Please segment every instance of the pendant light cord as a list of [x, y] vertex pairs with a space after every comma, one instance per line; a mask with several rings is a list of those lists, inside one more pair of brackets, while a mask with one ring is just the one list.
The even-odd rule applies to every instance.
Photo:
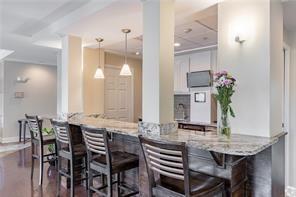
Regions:
[[101, 46], [101, 42], [99, 42], [99, 59], [98, 68], [100, 68], [100, 52]]
[[127, 64], [127, 33], [125, 33], [125, 64]]

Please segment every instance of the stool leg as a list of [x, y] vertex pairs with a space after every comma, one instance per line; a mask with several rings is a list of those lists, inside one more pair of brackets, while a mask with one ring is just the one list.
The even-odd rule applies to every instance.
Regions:
[[91, 188], [93, 185], [93, 176], [92, 171], [89, 167], [88, 172], [88, 191], [87, 189], [88, 193], [88, 197], [92, 197], [92, 192]]
[[24, 123], [23, 128], [23, 141], [24, 139], [23, 143], [25, 144], [26, 140], [26, 123]]
[[20, 121], [19, 124], [19, 142], [21, 142], [21, 136], [22, 132], [21, 134], [22, 129], [22, 125]]
[[105, 184], [105, 176], [102, 172], [101, 175], [101, 181], [103, 187]]
[[120, 197], [121, 196], [120, 193], [121, 192], [120, 187], [119, 187], [121, 183], [119, 182], [121, 181], [120, 177], [120, 173], [117, 173], [117, 196]]
[[113, 195], [112, 191], [113, 193], [112, 184], [112, 173], [109, 172], [109, 174], [107, 176], [108, 192], [108, 197], [112, 197]]
[[70, 168], [71, 173], [70, 171], [71, 178], [70, 182], [71, 180], [71, 197], [74, 197], [75, 190], [74, 185], [75, 178], [74, 175], [74, 158], [72, 158], [70, 162], [70, 166], [71, 170]]
[[35, 147], [33, 143], [31, 145], [31, 150], [32, 148], [31, 152], [32, 150], [31, 164], [31, 179], [33, 179], [34, 167], [34, 163], [35, 159], [33, 155], [35, 154], [34, 151]]
[[61, 176], [60, 172], [61, 168], [61, 157], [57, 156], [57, 166], [58, 170], [57, 177], [57, 194], [55, 194], [59, 197], [60, 196], [61, 182]]
[[55, 153], [55, 167], [58, 171], [58, 153], [57, 149], [57, 145], [56, 141], [54, 145]]
[[42, 145], [38, 145], [40, 146], [39, 161], [40, 166], [39, 179], [39, 185], [41, 186], [43, 182], [43, 172], [44, 162], [43, 162], [44, 160], [43, 155], [44, 155], [43, 151], [43, 147]]
[[89, 189], [89, 185], [88, 176], [89, 176], [88, 173], [88, 168], [89, 170], [87, 162], [87, 156], [85, 156], [84, 159], [85, 175], [86, 187], [87, 191]]

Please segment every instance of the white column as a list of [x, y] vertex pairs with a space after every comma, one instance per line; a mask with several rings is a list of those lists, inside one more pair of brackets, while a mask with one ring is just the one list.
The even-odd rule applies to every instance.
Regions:
[[143, 2], [143, 100], [142, 104], [143, 108], [143, 122], [148, 124], [149, 123], [158, 125], [158, 129], [163, 130], [161, 127], [165, 127], [173, 123], [173, 102], [174, 97], [173, 86], [174, 52], [174, 0], [164, 0], [160, 1], [148, 0]]
[[57, 53], [57, 114], [61, 114], [62, 112], [62, 83], [61, 84], [62, 80], [62, 56], [61, 51]]
[[[233, 97], [233, 107], [236, 113], [236, 118], [231, 119], [232, 132], [235, 133], [271, 137], [282, 131], [282, 116], [283, 72], [283, 25], [282, 6], [280, 0], [225, 0], [218, 4], [218, 70], [227, 70], [237, 78], [237, 90]], [[246, 40], [241, 44], [235, 41], [236, 36]]]
[[83, 62], [82, 64], [83, 58], [83, 54], [82, 43], [81, 38], [72, 36], [65, 36], [62, 41], [62, 45], [61, 68], [57, 70], [61, 73], [58, 74], [59, 78], [59, 83], [58, 87], [60, 88], [60, 99], [58, 99], [60, 108], [62, 113], [72, 113], [83, 112]]

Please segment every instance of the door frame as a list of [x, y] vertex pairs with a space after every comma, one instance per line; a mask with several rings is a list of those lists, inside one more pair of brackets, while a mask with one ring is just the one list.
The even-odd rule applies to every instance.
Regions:
[[289, 133], [290, 129], [290, 53], [291, 53], [289, 45], [284, 42], [283, 46], [284, 54], [284, 107], [284, 113], [283, 111], [284, 119], [284, 131], [288, 133], [288, 135], [286, 135], [285, 152], [285, 188], [291, 184], [289, 184], [290, 176], [289, 170], [290, 168], [290, 148], [289, 150], [290, 142], [290, 137]]
[[[132, 73], [131, 80], [130, 84], [131, 86], [131, 97], [129, 105], [130, 104], [129, 118], [131, 122], [134, 122], [134, 68], [130, 67]], [[119, 69], [119, 70], [122, 69], [118, 66], [109, 64], [105, 64], [104, 69], [108, 68]], [[105, 112], [105, 104], [104, 106], [104, 114]]]

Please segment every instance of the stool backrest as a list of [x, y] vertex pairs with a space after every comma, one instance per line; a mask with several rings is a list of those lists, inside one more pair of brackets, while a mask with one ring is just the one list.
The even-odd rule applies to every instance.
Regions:
[[173, 142], [166, 142], [155, 140], [150, 139], [142, 136], [139, 136], [141, 146], [145, 160], [147, 169], [151, 193], [153, 188], [156, 184], [157, 175], [167, 177], [178, 180], [184, 183], [184, 193], [189, 194], [190, 189], [189, 184], [189, 179], [188, 160], [187, 149], [185, 143]]
[[85, 144], [87, 149], [88, 161], [91, 162], [95, 155], [102, 155], [106, 157], [106, 164], [109, 166], [111, 166], [111, 157], [109, 147], [109, 143], [106, 129], [102, 128], [101, 129], [89, 127], [90, 126], [81, 125], [81, 129], [83, 134]]
[[63, 150], [67, 150], [67, 148], [70, 153], [74, 154], [73, 150], [73, 146], [71, 134], [69, 125], [67, 121], [55, 120], [52, 119], [50, 120], [55, 134], [56, 140], [57, 150], [59, 151], [63, 149]]
[[30, 132], [31, 139], [33, 140], [35, 139], [43, 141], [42, 130], [38, 116], [30, 116], [26, 114], [25, 113], [26, 121], [27, 121]]

